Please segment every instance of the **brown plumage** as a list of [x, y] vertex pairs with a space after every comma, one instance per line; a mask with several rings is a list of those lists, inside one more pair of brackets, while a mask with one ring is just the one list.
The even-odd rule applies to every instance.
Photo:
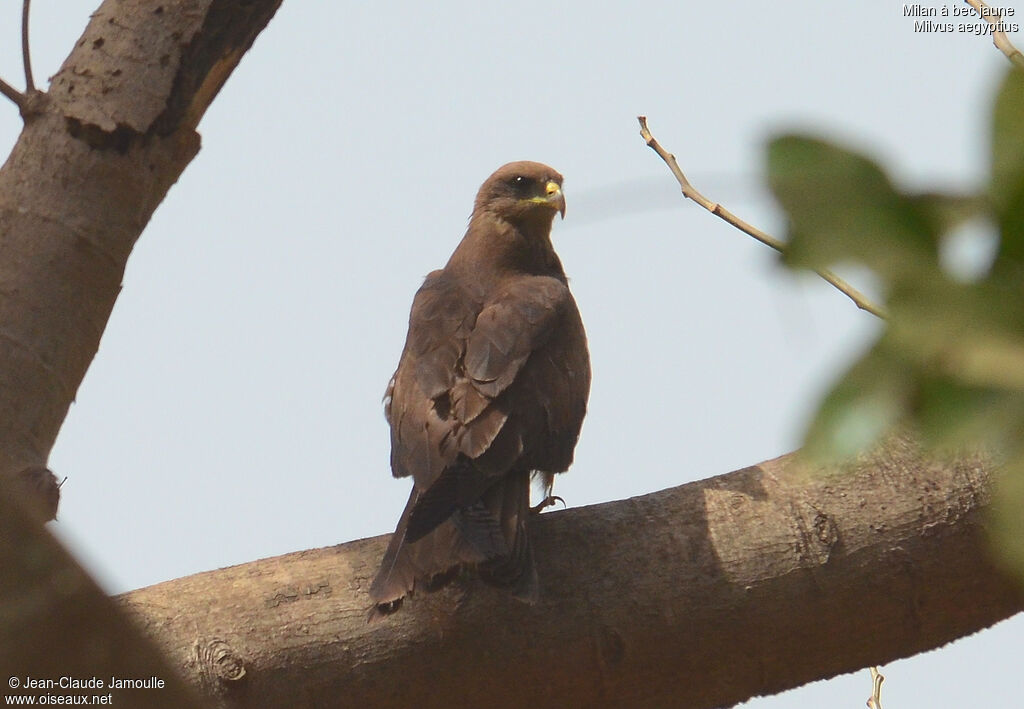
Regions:
[[586, 408], [590, 382], [589, 357], [584, 329], [559, 258], [551, 245], [550, 232], [555, 212], [565, 212], [561, 175], [539, 162], [513, 162], [498, 169], [479, 189], [467, 232], [444, 268], [429, 274], [413, 300], [406, 345], [385, 397], [392, 442], [391, 465], [395, 477], [412, 476], [414, 487], [371, 588], [371, 619], [397, 608], [398, 602], [417, 587], [430, 590], [444, 584], [461, 566], [475, 567], [485, 582], [507, 588], [517, 597], [531, 603], [538, 597], [538, 584], [528, 533], [530, 475], [540, 474], [545, 492], [549, 494], [554, 475], [570, 467]]

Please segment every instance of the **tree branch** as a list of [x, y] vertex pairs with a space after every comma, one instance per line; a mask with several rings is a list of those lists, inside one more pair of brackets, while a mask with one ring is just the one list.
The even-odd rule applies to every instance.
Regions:
[[[105, 0], [45, 93], [33, 89], [26, 41], [23, 45], [29, 89], [24, 95], [0, 80], [0, 92], [16, 103], [28, 119], [10, 156], [0, 169], [0, 397], [0, 623], [1, 694], [17, 689], [7, 678], [157, 677], [166, 684], [161, 690], [113, 690], [112, 705], [144, 707], [196, 707], [190, 693], [124, 615], [34, 517], [53, 516], [60, 488], [45, 464], [61, 424], [95, 351], [119, 291], [127, 258], [150, 216], [200, 148], [196, 125], [229, 75], [275, 12], [281, 0], [187, 0], [159, 5]], [[108, 691], [86, 691], [73, 693], [103, 695]], [[23, 4], [25, 34], [28, 2]]]
[[870, 669], [872, 681], [872, 693], [867, 701], [867, 705], [869, 709], [882, 709], [881, 698], [881, 686], [885, 678], [874, 665]]
[[[667, 165], [677, 180], [684, 196], [692, 200], [708, 211], [757, 240], [781, 253], [785, 251], [785, 243], [773, 237], [740, 219], [720, 204], [707, 198], [694, 188], [682, 171], [673, 155], [662, 147], [649, 130], [645, 116], [638, 116], [642, 136], [646, 143]], [[815, 273], [846, 295], [861, 309], [885, 320], [887, 315], [881, 307], [874, 304], [865, 296], [830, 270], [815, 269]]]
[[23, 63], [26, 86], [25, 94], [31, 94], [35, 89], [31, 64], [29, 37], [29, 28], [30, 0], [23, 0], [22, 17], [22, 47]]
[[1007, 35], [1000, 26], [1002, 15], [997, 15], [995, 11], [982, 0], [965, 0], [979, 15], [988, 22], [993, 29], [992, 36], [994, 45], [1014, 64], [1018, 67], [1024, 69], [1024, 55], [1012, 44]]
[[1, 78], [0, 79], [0, 94], [1, 94], [11, 100], [22, 112], [25, 110], [26, 102], [26, 97], [20, 92]]
[[78, 387], [94, 355], [121, 285], [127, 258], [150, 216], [199, 149], [198, 122], [229, 75], [277, 9], [281, 0], [256, 0], [242, 4], [229, 0], [193, 0], [154, 6], [108, 0], [97, 9], [83, 35], [52, 80], [49, 92], [27, 95], [33, 114], [0, 172], [0, 316], [0, 477], [43, 466]]
[[23, 116], [27, 114], [29, 105], [28, 97], [35, 89], [32, 73], [29, 44], [29, 16], [30, 0], [23, 0], [22, 17], [22, 49], [23, 63], [26, 81], [26, 89], [24, 93], [20, 92], [2, 79], [0, 79], [0, 94], [8, 98], [16, 105]]
[[[792, 455], [700, 482], [628, 500], [539, 515], [531, 530], [542, 586], [540, 603], [532, 608], [467, 578], [435, 594], [417, 595], [381, 623], [366, 624], [367, 588], [387, 543], [386, 536], [274, 558], [184, 578], [129, 593], [119, 599], [182, 671], [220, 707], [290, 707], [300, 704], [422, 708], [458, 706], [517, 707], [613, 706], [718, 707], [924, 651], [992, 624], [1024, 608], [1024, 596], [989, 562], [982, 523], [989, 497], [990, 469], [978, 458], [943, 464], [923, 460], [913, 445], [899, 439], [844, 470], [810, 471]], [[229, 672], [216, 674], [202, 658], [221, 657]]]
[[10, 678], [102, 677], [105, 683], [110, 677], [157, 677], [165, 682], [162, 689], [151, 691], [116, 691], [106, 687], [79, 692], [64, 691], [60, 694], [111, 695], [112, 705], [168, 709], [189, 709], [201, 707], [194, 693], [168, 665], [152, 642], [147, 640], [34, 517], [31, 500], [0, 477], [0, 597], [0, 666], [3, 670], [0, 694], [40, 694], [8, 683]]

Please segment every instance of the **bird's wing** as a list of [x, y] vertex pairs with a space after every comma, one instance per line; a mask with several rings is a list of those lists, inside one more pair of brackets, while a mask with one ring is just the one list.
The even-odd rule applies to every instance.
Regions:
[[392, 472], [396, 477], [413, 476], [418, 488], [426, 489], [454, 459], [458, 452], [454, 445], [453, 433], [457, 423], [445, 409], [465, 347], [465, 342], [477, 310], [453, 281], [440, 270], [429, 275], [414, 298], [406, 343], [398, 366], [385, 395], [385, 413], [391, 428], [392, 449], [391, 456]]
[[429, 275], [415, 297], [410, 316], [410, 324], [403, 364], [407, 356], [417, 384], [423, 396], [432, 400], [437, 398], [449, 391], [453, 384], [464, 348], [464, 343], [476, 314], [471, 300], [456, 281], [442, 271], [436, 271]]
[[422, 475], [415, 477], [422, 494], [410, 516], [407, 537], [412, 542], [429, 532], [454, 512], [477, 501], [496, 479], [514, 469], [524, 450], [524, 433], [534, 427], [527, 419], [544, 413], [524, 410], [516, 397], [502, 395], [515, 389], [517, 376], [533, 353], [544, 346], [564, 315], [564, 309], [571, 301], [567, 287], [559, 280], [549, 277], [523, 276], [509, 281], [484, 305], [468, 334], [461, 366], [454, 377], [445, 402], [440, 408], [446, 410], [452, 426], [438, 443], [451, 457], [440, 474], [431, 476], [427, 485], [420, 485]]
[[541, 276], [526, 276], [511, 280], [499, 293], [497, 297], [481, 311], [469, 336], [464, 361], [465, 372], [472, 381], [474, 388], [482, 394], [493, 399], [510, 386], [531, 353], [543, 346], [562, 317], [571, 297], [567, 286], [556, 278]]

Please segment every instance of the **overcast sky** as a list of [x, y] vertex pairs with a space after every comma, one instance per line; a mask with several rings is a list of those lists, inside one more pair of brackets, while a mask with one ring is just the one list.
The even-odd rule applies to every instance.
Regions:
[[[642, 494], [732, 470], [788, 452], [799, 444], [801, 429], [830, 381], [870, 342], [879, 325], [827, 285], [783, 271], [770, 251], [681, 198], [668, 169], [640, 140], [635, 116], [642, 113], [700, 190], [748, 220], [781, 236], [782, 221], [760, 181], [764, 141], [776, 131], [799, 129], [837, 138], [883, 159], [903, 185], [969, 189], [986, 173], [987, 107], [1006, 61], [987, 38], [964, 33], [918, 34], [898, 3], [735, 0], [731, 3], [447, 2], [285, 2], [199, 125], [204, 148], [162, 204], [134, 250], [110, 324], [50, 459], [65, 484], [59, 522], [50, 526], [114, 593], [201, 571], [392, 531], [408, 492], [408, 482], [391, 480], [381, 396], [402, 349], [411, 299], [425, 274], [443, 264], [463, 233], [477, 186], [499, 165], [518, 158], [546, 162], [564, 174], [568, 212], [553, 234], [589, 333], [594, 375], [590, 406], [573, 468], [555, 484], [571, 507]], [[902, 709], [1018, 706], [1023, 696], [1018, 618], [947, 648], [885, 667], [884, 704]], [[57, 71], [99, 0], [37, 0], [33, 5], [33, 53], [38, 84]], [[864, 706], [871, 684], [865, 671], [748, 704], [755, 708]], [[20, 86], [19, 2], [0, 2], [0, 75]], [[0, 105], [0, 154], [6, 155], [21, 127], [15, 108]]]

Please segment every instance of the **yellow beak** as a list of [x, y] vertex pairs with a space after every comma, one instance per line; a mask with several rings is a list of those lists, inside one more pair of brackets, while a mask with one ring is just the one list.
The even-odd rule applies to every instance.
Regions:
[[553, 181], [548, 181], [545, 188], [547, 202], [557, 209], [564, 220], [566, 206], [564, 196], [558, 183]]

